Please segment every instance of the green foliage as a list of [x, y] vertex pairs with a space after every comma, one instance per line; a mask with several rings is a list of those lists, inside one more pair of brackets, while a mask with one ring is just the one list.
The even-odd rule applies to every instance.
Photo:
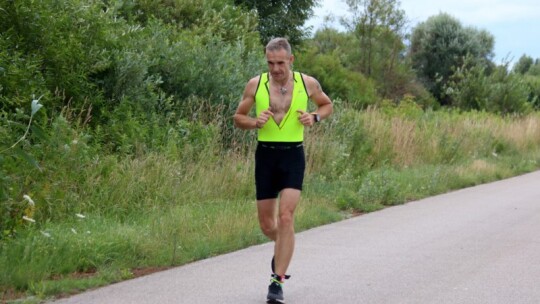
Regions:
[[[94, 155], [95, 151], [87, 145], [88, 137], [82, 136], [77, 136], [73, 130], [67, 127], [67, 122], [60, 117], [53, 121], [51, 128], [41, 135], [37, 128], [33, 128], [28, 139], [24, 141], [24, 146], [5, 156], [5, 162], [2, 167], [4, 172], [10, 177], [2, 187], [7, 189], [3, 198], [6, 203], [2, 205], [1, 221], [0, 230], [7, 232], [6, 236], [14, 236], [29, 223], [22, 220], [24, 216], [36, 220], [40, 220], [46, 217], [53, 219], [56, 211], [60, 211], [63, 204], [55, 204], [55, 200], [62, 201], [69, 192], [73, 191], [81, 177], [78, 174]], [[57, 188], [61, 183], [69, 180], [71, 184], [65, 188]], [[31, 199], [24, 199], [27, 195]]]
[[[161, 68], [161, 73], [164, 78], [163, 88], [172, 94], [183, 99], [193, 95], [211, 100], [216, 104], [225, 101], [230, 102], [236, 98], [242, 91], [247, 80], [261, 72], [263, 66], [262, 53], [247, 50], [245, 45], [240, 42], [233, 44], [225, 44], [210, 36], [202, 37], [189, 34], [179, 38], [176, 44], [171, 48], [170, 53]], [[202, 41], [205, 37], [209, 41]]]
[[529, 91], [529, 95], [528, 100], [533, 106], [536, 110], [540, 110], [540, 76], [526, 75], [525, 74], [524, 80], [528, 87]]
[[405, 14], [403, 10], [399, 9], [399, 2], [395, 0], [348, 0], [346, 2], [352, 15], [349, 20], [345, 20], [347, 26], [357, 39], [357, 45], [354, 49], [356, 59], [354, 68], [369, 77], [373, 77], [383, 83], [388, 75], [394, 73], [401, 54], [405, 48], [403, 41], [405, 37], [404, 31], [406, 23]]
[[[7, 22], [3, 22], [0, 27], [7, 51], [7, 62], [12, 63], [6, 70], [12, 81], [3, 84], [2, 98], [11, 102], [12, 106], [4, 110], [11, 111], [20, 106], [20, 102], [32, 94], [45, 95], [44, 102], [48, 102], [48, 108], [54, 111], [60, 111], [68, 102], [73, 107], [80, 108], [91, 97], [94, 105], [102, 103], [94, 84], [88, 81], [89, 77], [100, 69], [100, 64], [106, 56], [102, 49], [108, 43], [107, 39], [108, 31], [121, 23], [113, 18], [98, 2], [88, 1], [71, 1], [67, 2], [49, 1], [3, 1], [6, 5], [1, 5], [3, 14], [8, 17]], [[21, 61], [30, 63], [22, 74], [17, 70]], [[25, 95], [19, 95], [19, 83], [24, 83], [21, 87]]]
[[309, 29], [303, 28], [305, 21], [313, 15], [313, 7], [318, 4], [319, 0], [276, 0], [269, 2], [253, 0], [233, 0], [236, 5], [244, 6], [249, 9], [256, 11], [259, 19], [258, 26], [258, 30], [260, 34], [261, 44], [264, 45], [273, 38], [278, 37], [287, 37], [293, 48], [296, 49], [309, 34]]
[[471, 66], [465, 64], [454, 73], [451, 77], [445, 88], [446, 95], [448, 96], [452, 105], [465, 110], [484, 110], [492, 112], [504, 114], [513, 113], [526, 113], [531, 110], [531, 105], [529, 101], [529, 89], [524, 79], [517, 74], [513, 73], [508, 73], [505, 66], [500, 66], [491, 73], [486, 72], [486, 68], [478, 64]]
[[364, 199], [358, 192], [350, 190], [344, 190], [338, 195], [336, 199], [337, 205], [341, 210], [355, 210], [359, 212], [373, 212], [384, 208], [385, 207], [375, 200]]
[[145, 25], [152, 19], [157, 19], [161, 20], [165, 23], [176, 24], [182, 28], [190, 28], [197, 25], [200, 21], [198, 17], [204, 14], [205, 11], [223, 8], [225, 5], [224, 1], [186, 1], [182, 0], [174, 1], [159, 0], [155, 1], [144, 0], [132, 1], [111, 1], [115, 8], [122, 17], [129, 20], [134, 20]]
[[[298, 65], [303, 71], [309, 71], [318, 77], [324, 88], [331, 97], [340, 98], [360, 108], [377, 103], [382, 99], [390, 99], [396, 102], [404, 95], [414, 95], [417, 102], [427, 107], [434, 105], [433, 99], [420, 82], [416, 80], [408, 62], [399, 56], [392, 59], [392, 55], [385, 53], [391, 49], [380, 50], [372, 58], [371, 66], [373, 67], [371, 77], [366, 77], [361, 67], [363, 53], [358, 35], [349, 32], [343, 33], [329, 27], [316, 32], [315, 36], [310, 40], [306, 42], [305, 50], [300, 54], [296, 56]], [[395, 47], [394, 51], [401, 49]]]
[[45, 93], [47, 90], [43, 76], [40, 71], [41, 63], [41, 59], [38, 54], [32, 54], [26, 55], [19, 50], [13, 48], [13, 42], [9, 40], [10, 33], [6, 33], [0, 36], [0, 113], [7, 113], [14, 110], [15, 108], [22, 107], [32, 95], [36, 94]]
[[[132, 277], [131, 269], [142, 267], [178, 265], [265, 241], [257, 226], [254, 205], [248, 203], [254, 196], [252, 170], [253, 144], [247, 153], [240, 149], [227, 151], [220, 145], [220, 120], [214, 121], [178, 119], [164, 127], [153, 127], [155, 120], [146, 121], [129, 110], [127, 98], [120, 105], [121, 113], [114, 113], [120, 120], [109, 128], [116, 139], [122, 137], [121, 120], [127, 120], [126, 141], [121, 146], [137, 145], [128, 155], [104, 153], [91, 137], [100, 138], [109, 131], [105, 128], [91, 134], [62, 116], [54, 117], [44, 139], [32, 131], [22, 147], [38, 161], [40, 169], [35, 168], [23, 159], [9, 158], [10, 165], [1, 167], [11, 179], [8, 201], [13, 213], [3, 214], [0, 222], [16, 225], [0, 242], [0, 269], [0, 289], [16, 288], [41, 297], [68, 291], [72, 288], [86, 288]], [[338, 101], [335, 116], [307, 132], [306, 148], [310, 170], [306, 174], [306, 192], [297, 213], [299, 228], [304, 229], [340, 219], [339, 209], [358, 212], [370, 212], [384, 207], [537, 168], [540, 164], [539, 151], [539, 115], [500, 117], [490, 113], [422, 110], [411, 96], [405, 96], [399, 104], [390, 103], [386, 108], [360, 111]], [[190, 99], [187, 112], [191, 114], [209, 112], [200, 99]], [[143, 143], [152, 137], [157, 141], [151, 150], [128, 140], [138, 136]], [[91, 279], [78, 279], [77, 285], [69, 275], [74, 272], [86, 273]], [[35, 222], [22, 221], [22, 215], [31, 215]], [[23, 194], [29, 195], [34, 203], [33, 208]], [[25, 125], [17, 127], [23, 134]], [[65, 117], [74, 115], [66, 110]]]
[[332, 29], [325, 29], [317, 32], [314, 38], [306, 42], [304, 51], [296, 56], [296, 67], [300, 70], [318, 79], [326, 93], [332, 98], [344, 100], [358, 108], [363, 108], [378, 101], [378, 97], [376, 93], [375, 83], [360, 73], [347, 66], [350, 62], [349, 58], [350, 54], [346, 51], [354, 48], [354, 44], [350, 41], [356, 39], [352, 35], [344, 33], [340, 33]]
[[520, 58], [515, 64], [513, 68], [513, 71], [522, 75], [527, 73], [533, 64], [533, 58], [524, 54]]
[[[36, 156], [41, 151], [38, 149], [33, 149], [31, 142], [38, 143], [46, 139], [43, 130], [39, 125], [33, 124], [33, 120], [37, 113], [42, 107], [38, 99], [32, 99], [30, 115], [20, 111], [11, 117], [7, 115], [1, 117], [0, 134], [2, 145], [0, 145], [0, 199], [3, 203], [0, 207], [0, 242], [4, 237], [11, 236], [16, 232], [18, 228], [24, 225], [24, 219], [30, 222], [34, 220], [35, 206], [31, 198], [27, 194], [19, 196], [21, 198], [13, 197], [20, 190], [21, 184], [17, 178], [17, 172], [26, 170], [31, 171], [42, 170]], [[12, 118], [16, 120], [26, 119], [29, 123], [25, 126], [9, 119]], [[25, 180], [23, 187], [27, 185]]]
[[154, 23], [156, 19], [161, 21], [161, 23], [169, 25], [180, 30], [193, 32], [195, 35], [211, 35], [229, 43], [240, 41], [249, 46], [249, 49], [259, 48], [259, 36], [255, 31], [257, 24], [257, 16], [252, 12], [247, 12], [239, 7], [231, 5], [230, 1], [225, 0], [203, 1], [200, 0], [196, 1], [180, 0], [174, 1], [163, 0], [155, 1], [144, 0], [142, 1], [127, 1], [115, 2], [114, 6], [119, 15], [134, 23], [144, 26]]
[[315, 77], [320, 83], [326, 93], [333, 99], [342, 99], [347, 101], [352, 105], [359, 109], [377, 102], [376, 90], [372, 80], [367, 79], [360, 73], [355, 72], [345, 68], [340, 60], [338, 49], [331, 53], [324, 54], [316, 52], [318, 48], [314, 47], [307, 50], [297, 57], [297, 68], [303, 72]]
[[[263, 57], [254, 55], [259, 35], [251, 30], [254, 24], [252, 15], [225, 3], [213, 5], [205, 1], [213, 10], [206, 11], [183, 30], [171, 19], [165, 18], [168, 8], [140, 2], [150, 11], [144, 18], [131, 18], [138, 14], [119, 16], [130, 3], [85, 1], [59, 2], [50, 0], [33, 3], [8, 1], [2, 7], [1, 29], [0, 44], [0, 82], [1, 151], [16, 142], [25, 132], [25, 126], [32, 117], [19, 108], [27, 106], [27, 99], [39, 92], [47, 109], [30, 128], [28, 137], [23, 136], [21, 144], [1, 155], [0, 197], [3, 202], [0, 212], [2, 237], [13, 236], [27, 223], [22, 220], [22, 215], [31, 215], [37, 219], [55, 219], [57, 215], [76, 209], [78, 185], [83, 185], [88, 177], [82, 172], [103, 153], [136, 156], [159, 150], [176, 159], [180, 155], [193, 160], [208, 155], [200, 151], [213, 152], [215, 146], [225, 141], [221, 137], [229, 134], [209, 124], [217, 122], [226, 130], [231, 128], [226, 122], [237, 102], [236, 98], [249, 78], [260, 72]], [[22, 195], [30, 195], [40, 207], [30, 210]]]
[[[0, 292], [14, 288], [42, 297], [132, 277], [133, 267], [177, 265], [265, 241], [253, 216], [252, 157], [256, 133], [233, 129], [231, 118], [246, 81], [264, 70], [256, 18], [275, 18], [278, 6], [258, 1], [266, 10], [250, 11], [227, 0], [113, 1], [0, 0], [0, 270]], [[296, 52], [295, 69], [316, 77], [334, 101], [335, 115], [307, 131], [306, 144], [308, 163], [304, 200], [297, 212], [300, 230], [343, 218], [340, 210], [371, 211], [412, 199], [534, 169], [540, 165], [538, 115], [532, 114], [500, 117], [486, 112], [433, 111], [433, 98], [417, 80], [403, 52], [402, 16], [395, 1], [364, 1], [373, 19], [361, 19], [354, 31], [342, 33], [328, 28], [320, 31]], [[526, 113], [531, 105], [538, 107], [538, 60], [523, 75], [487, 64], [470, 64], [453, 70], [446, 92], [453, 105], [466, 109]], [[289, 8], [285, 22], [263, 22], [262, 30], [296, 26], [310, 14], [315, 1], [305, 1]], [[69, 276], [76, 271], [93, 277], [80, 281]], [[489, 36], [462, 34], [488, 41]], [[39, 100], [45, 108], [30, 104], [31, 99]]]
[[[528, 145], [539, 141], [538, 133], [529, 127], [536, 124], [529, 119], [538, 120], [537, 114], [528, 117], [510, 116], [503, 118], [497, 115], [484, 112], [464, 112], [443, 110], [439, 111], [423, 110], [407, 95], [399, 104], [389, 103], [379, 110], [370, 109], [361, 113], [344, 111], [337, 113], [328, 133], [316, 133], [316, 142], [329, 140], [335, 144], [317, 145], [316, 153], [323, 153], [326, 158], [318, 158], [311, 153], [311, 157], [318, 161], [311, 166], [321, 169], [315, 173], [317, 187], [323, 187], [323, 192], [336, 199], [339, 209], [369, 212], [388, 206], [454, 189], [473, 185], [506, 176], [514, 169], [527, 171], [538, 165], [537, 148]], [[523, 149], [532, 149], [523, 160], [516, 161]]]
[[[119, 155], [143, 156], [153, 151], [158, 151], [174, 159], [181, 159], [187, 162], [202, 161], [212, 161], [221, 142], [221, 133], [216, 124], [202, 121], [173, 120], [167, 123], [162, 121], [160, 116], [154, 113], [145, 116], [131, 110], [129, 102], [123, 102], [117, 113], [112, 113], [108, 125], [96, 128], [91, 135], [75, 128], [64, 116], [55, 117], [45, 131], [33, 124], [27, 137], [24, 135], [20, 145], [10, 149], [4, 149], [0, 155], [0, 193], [3, 203], [0, 209], [0, 231], [4, 232], [0, 238], [16, 236], [17, 232], [28, 224], [21, 217], [26, 216], [41, 222], [45, 219], [56, 220], [64, 215], [98, 207], [109, 200], [98, 196], [89, 208], [81, 198], [89, 193], [99, 194], [100, 183], [92, 184], [108, 176], [114, 156], [107, 157], [107, 152], [114, 151]], [[10, 144], [16, 141], [15, 133], [21, 137], [26, 126], [3, 120], [7, 123], [0, 128], [0, 135]], [[137, 191], [132, 198], [127, 195], [123, 188], [117, 188], [119, 197], [137, 200]], [[23, 199], [24, 194], [30, 196], [36, 203], [35, 208], [30, 209], [27, 201]], [[134, 180], [134, 187], [141, 183]], [[136, 172], [129, 175], [138, 176]], [[72, 115], [66, 111], [66, 116]]]
[[417, 81], [415, 85], [414, 73], [410, 67], [410, 63], [404, 58], [406, 31], [407, 22], [404, 11], [399, 8], [399, 1], [391, 0], [348, 0], [347, 3], [352, 16], [343, 20], [352, 37], [349, 41], [350, 47], [342, 48], [347, 55], [346, 65], [354, 71], [358, 71], [375, 82], [378, 94], [383, 98], [387, 98], [397, 100], [405, 94], [411, 94], [424, 99], [425, 94]]
[[531, 75], [535, 76], [540, 77], [540, 59], [536, 59], [534, 64], [532, 65], [528, 71], [528, 74]]
[[[3, 111], [12, 111], [31, 94], [43, 95], [51, 110], [57, 112], [68, 106], [73, 109], [88, 111], [92, 118], [89, 122], [94, 126], [105, 123], [109, 113], [125, 98], [138, 101], [137, 109], [145, 113], [158, 111], [173, 97], [173, 104], [181, 104], [180, 99], [193, 95], [219, 101], [230, 100], [231, 92], [237, 92], [246, 80], [258, 73], [262, 62], [253, 54], [258, 45], [258, 35], [253, 30], [255, 23], [253, 15], [220, 1], [203, 1], [205, 10], [190, 2], [176, 2], [161, 6], [147, 2], [118, 2], [106, 3], [87, 1], [60, 2], [49, 0], [31, 4], [24, 1], [13, 2], [8, 1], [2, 13], [10, 18], [11, 22], [3, 22], [0, 57], [2, 64], [0, 71], [9, 77], [1, 78], [0, 97]], [[178, 25], [175, 20], [194, 11], [198, 11], [197, 18], [185, 25]]]
[[454, 69], [463, 65], [467, 57], [471, 58], [475, 63], [485, 67], [489, 67], [494, 45], [494, 37], [485, 30], [480, 30], [470, 27], [463, 27], [460, 21], [445, 13], [428, 18], [427, 21], [421, 23], [413, 30], [409, 52], [413, 67], [417, 72], [418, 77], [424, 82], [428, 89], [442, 104], [448, 103], [444, 98], [444, 87], [453, 73]]
[[386, 155], [383, 155], [386, 151], [375, 157], [374, 152], [376, 141], [369, 133], [364, 124], [364, 117], [359, 117], [355, 111], [348, 113], [344, 113], [339, 118], [340, 124], [335, 126], [335, 131], [336, 140], [341, 143], [338, 150], [339, 154], [335, 157], [334, 162], [331, 167], [324, 171], [329, 180], [338, 179], [342, 176], [355, 180], [369, 170], [370, 167], [377, 165], [379, 160], [386, 159]]

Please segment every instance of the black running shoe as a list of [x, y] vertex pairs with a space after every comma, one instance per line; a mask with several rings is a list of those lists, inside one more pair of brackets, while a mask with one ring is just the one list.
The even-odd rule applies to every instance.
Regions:
[[268, 288], [267, 303], [285, 303], [284, 300], [282, 286], [275, 278], [273, 278]]

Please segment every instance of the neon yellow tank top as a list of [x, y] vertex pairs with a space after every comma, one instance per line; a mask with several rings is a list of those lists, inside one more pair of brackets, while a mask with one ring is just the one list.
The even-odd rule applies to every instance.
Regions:
[[[297, 110], [307, 111], [308, 99], [308, 93], [302, 75], [298, 72], [293, 73], [294, 84], [291, 103], [289, 109], [279, 125], [275, 121], [271, 116], [268, 121], [262, 128], [258, 130], [258, 140], [269, 142], [302, 142], [304, 134], [304, 127], [298, 119], [298, 115]], [[260, 77], [257, 89], [255, 94], [256, 112], [257, 118], [263, 110], [267, 110], [270, 106], [269, 80], [268, 73], [263, 73]]]

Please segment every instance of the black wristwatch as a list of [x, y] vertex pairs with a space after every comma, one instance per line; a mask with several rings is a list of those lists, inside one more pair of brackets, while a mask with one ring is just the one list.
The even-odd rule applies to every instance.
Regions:
[[313, 117], [314, 117], [314, 121], [317, 123], [318, 121], [319, 123], [321, 119], [319, 114], [317, 113], [312, 113]]

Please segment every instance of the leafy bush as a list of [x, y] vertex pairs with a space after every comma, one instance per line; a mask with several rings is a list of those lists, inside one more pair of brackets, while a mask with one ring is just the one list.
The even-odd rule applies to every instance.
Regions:
[[525, 75], [524, 80], [527, 85], [529, 89], [529, 95], [528, 100], [536, 110], [540, 110], [540, 76]]
[[540, 58], [537, 58], [534, 63], [527, 72], [528, 75], [536, 76], [539, 77], [540, 75]]
[[[85, 112], [86, 122], [96, 129], [108, 124], [110, 119], [129, 125], [128, 121], [115, 118], [112, 113], [120, 113], [127, 102], [134, 104], [128, 108], [134, 116], [154, 115], [168, 121], [182, 113], [185, 99], [195, 96], [209, 100], [215, 105], [236, 103], [248, 79], [258, 74], [263, 66], [262, 54], [258, 53], [258, 33], [252, 30], [256, 25], [256, 19], [252, 12], [246, 12], [223, 1], [204, 1], [204, 9], [189, 1], [168, 2], [163, 0], [161, 6], [150, 1], [132, 2], [109, 2], [79, 0], [67, 2], [47, 0], [38, 2], [26, 1], [4, 1], [0, 26], [0, 72], [8, 77], [0, 77], [0, 89], [1, 111], [8, 113], [13, 112], [24, 104], [24, 100], [33, 94], [43, 95], [52, 117], [69, 107], [70, 111]], [[198, 11], [196, 18], [183, 25], [178, 23], [178, 19], [194, 10]]]
[[484, 66], [475, 64], [470, 67], [466, 64], [456, 70], [445, 87], [445, 95], [449, 97], [452, 105], [464, 110], [483, 110], [502, 114], [515, 113], [527, 113], [532, 108], [528, 102], [529, 96], [529, 90], [523, 78], [518, 74], [508, 72], [505, 66], [500, 66], [492, 73], [488, 73]]
[[28, 98], [35, 94], [43, 94], [47, 92], [45, 80], [41, 72], [41, 64], [42, 60], [39, 54], [26, 54], [20, 50], [14, 49], [14, 42], [8, 38], [12, 35], [8, 32], [0, 36], [0, 113], [5, 115], [17, 108], [21, 107], [28, 102]]
[[334, 99], [338, 98], [346, 101], [358, 109], [364, 108], [371, 104], [375, 104], [378, 99], [373, 81], [365, 77], [360, 73], [352, 71], [344, 67], [343, 63], [340, 61], [339, 56], [336, 52], [328, 54], [317, 54], [315, 50], [303, 53], [297, 57], [298, 67], [300, 71], [314, 77], [320, 82], [323, 89], [330, 97]]
[[164, 90], [176, 97], [183, 99], [193, 96], [201, 97], [209, 100], [214, 104], [218, 104], [224, 101], [237, 103], [243, 89], [248, 80], [262, 71], [264, 61], [261, 53], [256, 54], [250, 50], [241, 42], [230, 44], [224, 43], [218, 39], [210, 36], [202, 37], [187, 33], [178, 37], [160, 68], [164, 83]]
[[419, 24], [413, 30], [411, 37], [411, 46], [408, 54], [412, 61], [412, 66], [416, 70], [419, 77], [434, 96], [441, 101], [441, 104], [445, 104], [444, 86], [452, 74], [452, 69], [456, 67], [462, 66], [467, 57], [480, 65], [487, 66], [492, 54], [494, 42], [494, 37], [485, 30], [479, 30], [472, 27], [463, 27], [460, 21], [445, 13], [441, 13], [426, 20], [426, 21]]
[[20, 179], [19, 172], [27, 174], [36, 170], [42, 170], [35, 154], [38, 154], [39, 150], [32, 147], [32, 142], [37, 143], [44, 139], [43, 131], [38, 125], [33, 124], [33, 120], [42, 106], [39, 102], [39, 98], [32, 101], [30, 115], [19, 110], [14, 116], [18, 121], [22, 117], [28, 121], [27, 125], [20, 124], [15, 121], [11, 121], [9, 116], [3, 114], [0, 118], [2, 122], [0, 126], [0, 137], [2, 144], [0, 147], [0, 200], [4, 202], [0, 207], [0, 240], [4, 237], [13, 235], [18, 227], [26, 220], [32, 223], [35, 211], [35, 204], [27, 194], [23, 195], [17, 195], [29, 184], [28, 179], [24, 180]]
[[[101, 63], [107, 55], [102, 49], [109, 43], [109, 31], [121, 25], [122, 20], [116, 20], [109, 11], [104, 11], [100, 2], [78, 0], [66, 2], [52, 1], [2, 1], [2, 14], [7, 17], [0, 25], [5, 48], [11, 64], [6, 71], [12, 80], [3, 84], [2, 97], [15, 103], [5, 110], [12, 113], [25, 100], [17, 99], [18, 91], [23, 87], [24, 99], [32, 94], [45, 94], [44, 102], [48, 103], [48, 109], [59, 112], [68, 102], [73, 107], [79, 108], [90, 99], [96, 105], [102, 102], [94, 84], [88, 81], [89, 76], [98, 71]], [[25, 73], [20, 73], [17, 68], [21, 60], [27, 65]], [[48, 93], [42, 92], [43, 88], [47, 89]], [[53, 100], [48, 96], [56, 96]]]

